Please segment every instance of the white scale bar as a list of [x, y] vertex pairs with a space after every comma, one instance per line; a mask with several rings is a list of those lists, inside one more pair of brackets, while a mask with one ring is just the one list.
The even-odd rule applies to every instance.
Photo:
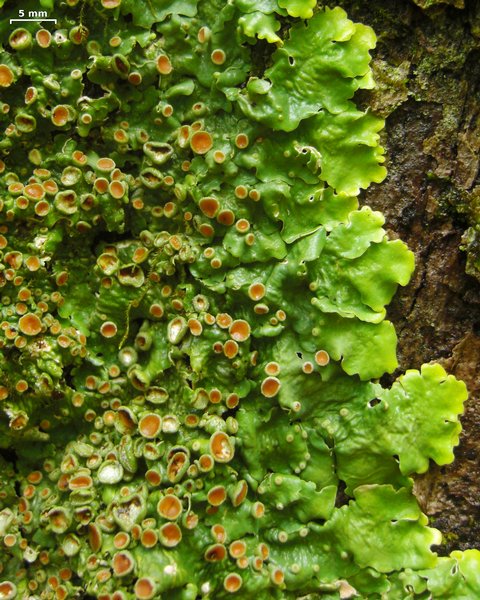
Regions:
[[29, 18], [22, 19], [18, 18], [20, 19], [10, 19], [10, 25], [14, 22], [41, 22], [48, 21], [52, 22], [57, 23], [57, 19], [40, 18], [36, 19], [27, 19]]

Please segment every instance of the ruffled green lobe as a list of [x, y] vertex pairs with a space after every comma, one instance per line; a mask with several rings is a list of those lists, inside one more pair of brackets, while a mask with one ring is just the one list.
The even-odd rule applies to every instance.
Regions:
[[266, 94], [248, 94], [239, 96], [240, 106], [246, 115], [267, 124], [273, 128], [288, 131], [294, 130], [300, 122], [324, 109], [335, 115], [343, 111], [348, 107], [348, 101], [357, 89], [370, 86], [369, 73], [370, 50], [375, 46], [375, 37], [371, 29], [362, 25], [355, 25], [347, 19], [344, 11], [338, 8], [318, 12], [307, 24], [300, 23], [292, 27], [289, 38], [281, 49], [277, 50], [273, 58], [274, 65], [265, 72], [265, 78], [272, 83]]

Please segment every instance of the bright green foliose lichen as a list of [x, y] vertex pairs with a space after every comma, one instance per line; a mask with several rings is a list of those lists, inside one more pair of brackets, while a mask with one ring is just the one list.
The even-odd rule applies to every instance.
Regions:
[[[402, 242], [387, 240], [382, 214], [357, 206], [358, 191], [386, 176], [378, 133], [384, 122], [351, 103], [355, 90], [373, 86], [369, 62], [376, 38], [369, 27], [352, 23], [341, 9], [318, 9], [313, 1], [127, 0], [41, 2], [59, 22], [51, 32], [34, 22], [10, 27], [17, 6], [2, 2], [0, 70], [2, 136], [0, 237], [2, 302], [1, 385], [0, 597], [5, 598], [183, 599], [237, 597], [248, 598], [476, 598], [480, 592], [477, 551], [440, 558], [429, 547], [442, 541], [439, 531], [430, 528], [412, 492], [411, 474], [425, 472], [431, 459], [441, 465], [452, 461], [466, 387], [435, 364], [408, 372], [387, 389], [377, 379], [397, 368], [395, 331], [384, 312], [398, 285], [406, 285], [413, 270], [413, 255]], [[275, 49], [262, 72], [258, 39]]]

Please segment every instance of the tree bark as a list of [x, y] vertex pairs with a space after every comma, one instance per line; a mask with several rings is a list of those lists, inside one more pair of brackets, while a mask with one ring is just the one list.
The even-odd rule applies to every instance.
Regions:
[[479, 461], [480, 439], [480, 314], [479, 273], [473, 266], [476, 241], [465, 253], [461, 248], [467, 228], [472, 235], [480, 224], [479, 147], [480, 143], [480, 4], [475, 0], [388, 0], [343, 0], [327, 4], [343, 6], [352, 20], [371, 25], [379, 38], [372, 62], [378, 86], [374, 91], [362, 94], [361, 102], [386, 118], [385, 138], [389, 176], [381, 185], [372, 185], [360, 201], [383, 212], [390, 235], [404, 240], [416, 255], [416, 271], [409, 285], [399, 291], [387, 314], [398, 330], [400, 371], [419, 367], [423, 362], [438, 361], [451, 373], [465, 381], [470, 393], [462, 420], [463, 432], [454, 464], [444, 467], [431, 466], [430, 472], [416, 479], [416, 492], [423, 509], [445, 536], [446, 546], [441, 552], [477, 547], [480, 531], [480, 466]]

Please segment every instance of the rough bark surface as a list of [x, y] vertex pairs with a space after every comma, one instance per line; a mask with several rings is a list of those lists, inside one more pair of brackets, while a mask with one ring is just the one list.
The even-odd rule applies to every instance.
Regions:
[[480, 281], [466, 272], [467, 255], [461, 248], [465, 231], [478, 223], [480, 120], [480, 5], [477, 1], [393, 0], [343, 0], [329, 5], [340, 4], [353, 20], [371, 25], [377, 33], [378, 45], [373, 57], [378, 89], [365, 95], [365, 103], [386, 118], [385, 140], [389, 174], [385, 182], [368, 190], [361, 201], [384, 213], [392, 236], [401, 237], [416, 254], [416, 272], [409, 286], [399, 291], [389, 311], [389, 317], [395, 324], [398, 332], [400, 370], [419, 367], [424, 362], [439, 361], [452, 373], [466, 382], [470, 395], [462, 421], [464, 429], [454, 464], [440, 468], [433, 466], [427, 474], [416, 479], [416, 491], [423, 509], [445, 535], [446, 547], [441, 551], [479, 547], [480, 531], [480, 375]]

